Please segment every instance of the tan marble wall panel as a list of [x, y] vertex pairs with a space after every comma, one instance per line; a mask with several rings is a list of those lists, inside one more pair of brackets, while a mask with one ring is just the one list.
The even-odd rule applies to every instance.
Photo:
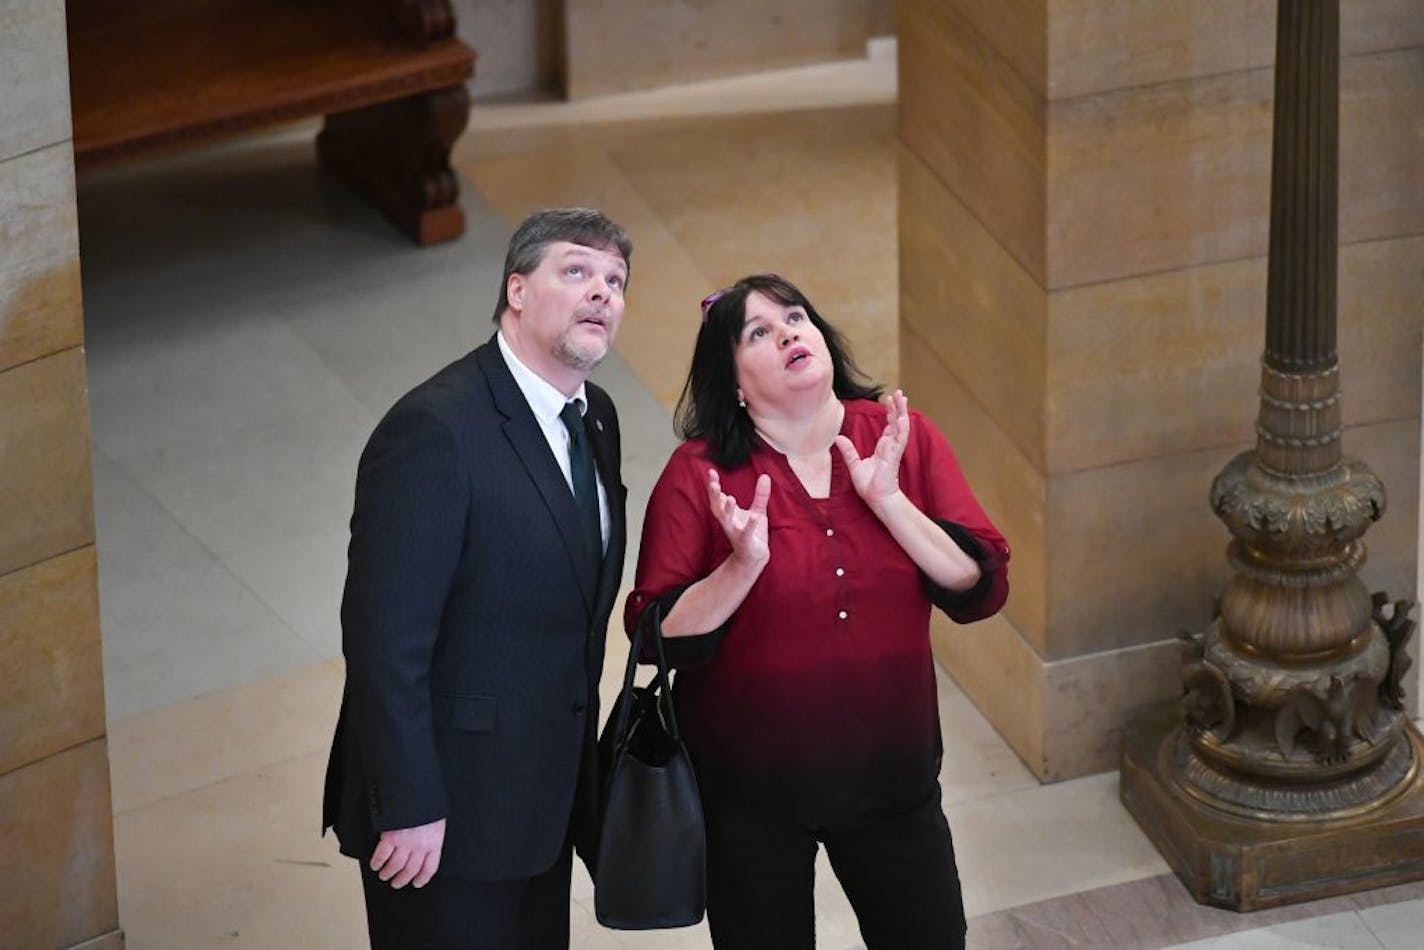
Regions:
[[579, 0], [565, 4], [568, 93], [571, 98], [614, 93], [829, 60], [864, 57], [867, 41], [883, 23], [885, 0], [719, 0], [696, 3], [647, 3], [642, 0]]
[[1015, 69], [1025, 81], [1029, 89], [1042, 97], [1048, 89], [1050, 6], [1048, 0], [1001, 0], [988, 4], [980, 0], [949, 0], [948, 6], [952, 6], [959, 17]]
[[71, 138], [70, 126], [65, 9], [64, 0], [0, 0], [0, 89], [5, 91], [0, 97], [0, 161]]
[[[1340, 192], [1339, 226], [1341, 242], [1349, 243], [1399, 235], [1424, 235], [1424, 128], [1420, 105], [1424, 100], [1424, 45], [1392, 52], [1344, 58], [1341, 69]], [[1415, 4], [1413, 41], [1418, 43], [1424, 11]]]
[[1046, 270], [1045, 258], [1047, 133], [1045, 100], [1014, 67], [959, 14], [957, 6], [932, 0], [910, 0], [899, 7], [899, 89], [901, 137], [907, 147], [919, 157], [1023, 267], [1042, 284]]
[[94, 535], [88, 417], [82, 350], [75, 348], [0, 373], [0, 448], [0, 575], [94, 542]]
[[[67, 142], [0, 162], [0, 370], [79, 344], [83, 335], [72, 150]], [[0, 52], [0, 75], [6, 69]], [[0, 96], [0, 108], [9, 100]]]
[[[1243, 442], [1253, 439], [1260, 354], [1264, 340], [1266, 260], [1255, 258], [1078, 287], [1052, 294], [1049, 304], [1047, 407], [1047, 471], [1058, 473]], [[1424, 328], [1424, 238], [1413, 237], [1348, 245], [1339, 250], [1339, 339], [1346, 423], [1373, 423], [1416, 413], [1420, 404], [1421, 332]]]
[[940, 183], [914, 155], [902, 147], [899, 178], [900, 310], [903, 320], [924, 340], [940, 361], [974, 393], [986, 411], [1036, 467], [1044, 467], [1044, 411], [1047, 376], [1047, 298], [1042, 288], [1001, 246], [953, 194]]
[[1050, 295], [1047, 443], [1048, 470], [1055, 474], [1203, 448], [1244, 443], [1253, 438], [1260, 353], [1264, 339], [1265, 263], [1260, 258], [1088, 285]]
[[1044, 762], [1039, 778], [1050, 783], [1118, 768], [1122, 727], [1143, 709], [1173, 701], [1180, 693], [1180, 648], [1175, 637], [1134, 647], [1103, 652], [1046, 664], [1044, 671]]
[[0, 694], [0, 774], [103, 735], [105, 722], [95, 551], [91, 546], [0, 576], [0, 681], [8, 685]]
[[1386, 514], [1364, 536], [1369, 559], [1360, 574], [1370, 591], [1386, 590], [1392, 598], [1416, 596], [1417, 592], [1419, 489], [1421, 445], [1419, 416], [1407, 419], [1348, 428], [1342, 438], [1345, 452], [1363, 459], [1385, 484], [1387, 499]]
[[1213, 600], [1228, 578], [1224, 552], [1230, 535], [1209, 509], [1208, 496], [1211, 480], [1243, 446], [1174, 455], [1062, 475], [1050, 480], [1046, 535], [1048, 539], [1048, 640], [1045, 659], [1056, 660], [1173, 637], [1180, 629], [1197, 629], [1210, 619]]
[[[1270, 66], [1274, 60], [1276, 0], [1154, 0], [1150, 3], [1124, 3], [1119, 0], [1056, 0], [1048, 6], [1049, 94], [1054, 99]], [[1424, 20], [1414, 0], [1349, 0], [1341, 5], [1341, 47], [1345, 56], [1424, 45]]]
[[902, 371], [909, 403], [935, 421], [947, 437], [978, 500], [1007, 539], [1011, 547], [1010, 594], [1004, 612], [1018, 630], [1040, 650], [1045, 646], [1047, 633], [1046, 616], [1047, 605], [1045, 516], [1046, 486], [1042, 474], [1023, 456], [977, 401], [935, 356], [933, 349], [908, 326], [902, 323]]
[[[1048, 586], [1046, 659], [1054, 660], [1144, 643], [1205, 625], [1229, 574], [1224, 554], [1230, 535], [1209, 509], [1209, 485], [1227, 461], [1246, 446], [1173, 455], [1063, 475], [1049, 481], [1046, 537]], [[1385, 482], [1390, 501], [1386, 516], [1365, 536], [1371, 554], [1367, 577], [1371, 589], [1414, 590], [1419, 466], [1419, 423], [1417, 417], [1346, 429], [1345, 451], [1362, 457]]]
[[931, 639], [934, 655], [1025, 764], [1041, 779], [1045, 774], [1044, 720], [1045, 712], [1044, 664], [1003, 613], [969, 625], [956, 624], [936, 610], [931, 621]]
[[126, 943], [123, 931], [114, 931], [99, 937], [97, 937], [74, 946], [71, 950], [124, 950]]
[[1049, 109], [1048, 286], [1053, 289], [1265, 253], [1268, 223], [1270, 138], [1273, 86], [1268, 69], [1136, 88], [1094, 96], [1054, 101]]
[[[1053, 289], [1265, 254], [1267, 248], [1273, 80], [1268, 68], [1055, 101], [1049, 109], [1048, 215], [1048, 286]], [[1417, 121], [1417, 104], [1424, 95], [1424, 48], [1353, 56], [1342, 62], [1340, 232], [1344, 243], [1424, 233], [1424, 125]]]
[[0, 887], [0, 932], [6, 947], [68, 947], [116, 930], [118, 923], [106, 744], [101, 738], [0, 776], [0, 839], [11, 862], [4, 887]]

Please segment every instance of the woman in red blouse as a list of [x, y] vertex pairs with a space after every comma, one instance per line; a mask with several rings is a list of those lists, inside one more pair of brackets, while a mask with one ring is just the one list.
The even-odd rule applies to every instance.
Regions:
[[928, 624], [932, 605], [963, 623], [993, 615], [1007, 598], [1007, 545], [974, 498], [946, 441], [929, 420], [909, 410], [902, 392], [885, 397], [858, 372], [844, 343], [795, 286], [776, 275], [757, 275], [709, 297], [676, 420], [684, 442], [668, 461], [649, 502], [625, 625], [655, 624], [678, 675], [675, 693], [680, 725], [697, 768], [708, 824], [708, 916], [718, 950], [814, 947], [813, 868], [818, 845], [824, 845], [870, 950], [963, 947], [965, 920], [950, 834], [941, 808], [938, 775], [942, 750]]

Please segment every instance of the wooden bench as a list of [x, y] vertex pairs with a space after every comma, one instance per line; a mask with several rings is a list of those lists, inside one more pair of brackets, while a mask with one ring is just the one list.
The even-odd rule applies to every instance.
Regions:
[[326, 117], [316, 143], [320, 164], [374, 203], [422, 246], [455, 238], [464, 231], [456, 178], [448, 162], [451, 149], [468, 122], [469, 101], [465, 83], [473, 74], [475, 51], [454, 36], [455, 22], [448, 0], [68, 0], [69, 44], [75, 156], [80, 171], [128, 159], [172, 151], [220, 138], [318, 115]]

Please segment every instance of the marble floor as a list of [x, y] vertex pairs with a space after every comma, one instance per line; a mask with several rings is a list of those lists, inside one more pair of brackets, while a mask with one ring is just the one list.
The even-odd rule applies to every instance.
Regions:
[[[406, 389], [487, 337], [509, 226], [534, 206], [600, 205], [631, 230], [637, 245], [628, 314], [615, 354], [597, 373], [621, 408], [633, 531], [653, 480], [674, 443], [669, 411], [684, 374], [702, 294], [749, 271], [776, 270], [796, 280], [845, 331], [869, 373], [892, 384], [897, 376], [893, 57], [583, 103], [478, 108], [457, 156], [469, 229], [457, 243], [415, 250], [374, 213], [314, 171], [308, 128], [81, 179], [79, 194], [104, 646], [121, 923], [133, 948], [308, 948], [362, 946], [364, 930], [357, 872], [318, 831], [321, 778], [342, 681], [337, 615], [355, 460], [378, 415]], [[1118, 803], [1115, 773], [1041, 787], [949, 678], [941, 677], [945, 807], [955, 831], [973, 947], [1418, 947], [1424, 924], [1424, 886], [1409, 886], [1249, 916], [1197, 907]], [[576, 948], [710, 947], [705, 930], [617, 933], [594, 923], [589, 879], [577, 873], [570, 907]], [[818, 875], [819, 946], [836, 950], [861, 946], [851, 910], [824, 863]], [[610, 636], [604, 697], [627, 656], [622, 637]]]

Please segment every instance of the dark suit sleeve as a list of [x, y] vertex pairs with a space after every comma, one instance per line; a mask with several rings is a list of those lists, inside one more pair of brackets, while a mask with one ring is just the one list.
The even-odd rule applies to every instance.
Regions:
[[435, 746], [431, 707], [430, 673], [444, 606], [463, 544], [469, 496], [453, 435], [433, 413], [398, 409], [381, 422], [362, 456], [358, 471], [348, 569], [342, 608], [343, 640], [356, 740], [361, 751], [368, 802], [376, 831], [417, 826], [446, 816], [448, 808]]

